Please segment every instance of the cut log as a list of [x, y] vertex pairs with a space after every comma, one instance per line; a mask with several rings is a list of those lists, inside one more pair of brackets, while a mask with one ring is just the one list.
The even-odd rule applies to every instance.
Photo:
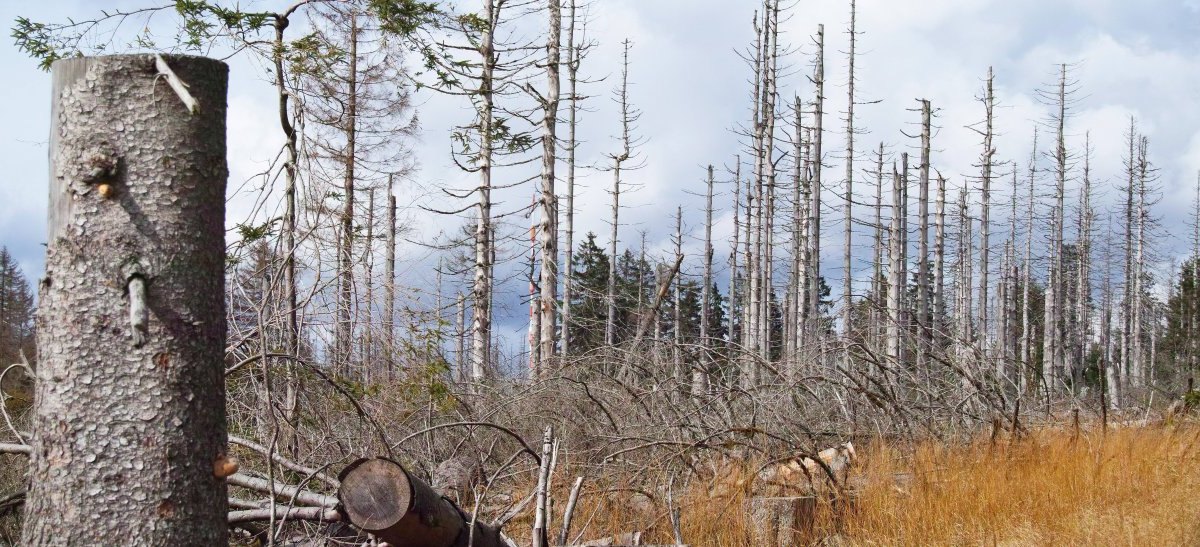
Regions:
[[746, 509], [750, 519], [753, 544], [757, 546], [770, 547], [785, 547], [802, 544], [802, 534], [811, 530], [815, 515], [816, 501], [815, 497], [793, 497], [779, 498], [755, 497], [746, 501]]
[[396, 462], [383, 458], [359, 459], [343, 470], [339, 476], [341, 486], [338, 491], [338, 498], [349, 521], [354, 525], [393, 545], [409, 547], [466, 547], [470, 536], [473, 547], [499, 547], [509, 544], [502, 540], [499, 528], [476, 523], [474, 533], [469, 533], [470, 517], [424, 482], [411, 474]]

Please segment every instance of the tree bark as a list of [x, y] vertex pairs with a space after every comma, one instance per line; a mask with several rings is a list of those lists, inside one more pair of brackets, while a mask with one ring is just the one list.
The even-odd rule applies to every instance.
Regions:
[[542, 141], [543, 147], [541, 201], [542, 215], [539, 231], [541, 254], [540, 297], [540, 353], [541, 373], [545, 373], [554, 356], [556, 345], [556, 322], [558, 270], [557, 223], [558, 208], [555, 184], [557, 153], [557, 126], [560, 95], [560, 41], [562, 21], [560, 0], [547, 0], [549, 16], [546, 65], [547, 91], [543, 102]]
[[[154, 54], [62, 59], [53, 65], [50, 204], [47, 258], [38, 311], [38, 358], [31, 480], [23, 538], [24, 545], [100, 544], [124, 538], [147, 544], [226, 545], [226, 484], [214, 475], [214, 460], [226, 450], [226, 422], [222, 360], [226, 333], [224, 305], [224, 194], [227, 175], [225, 136], [227, 66], [211, 59], [172, 55], [157, 59]], [[180, 100], [189, 94], [200, 106], [193, 112]], [[186, 83], [176, 91], [168, 83]]]

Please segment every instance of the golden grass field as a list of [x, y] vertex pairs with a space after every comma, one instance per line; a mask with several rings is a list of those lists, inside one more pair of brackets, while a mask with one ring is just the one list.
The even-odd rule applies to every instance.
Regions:
[[[853, 507], [836, 515], [827, 503], [818, 508], [816, 527], [798, 544], [827, 545], [1058, 545], [1200, 545], [1200, 426], [1177, 426], [1110, 429], [1039, 429], [1016, 440], [1005, 436], [952, 446], [933, 442], [900, 447], [875, 442], [861, 448], [853, 482], [860, 485]], [[726, 497], [711, 497], [708, 485], [698, 481], [677, 495], [684, 539], [692, 546], [752, 546], [742, 492]], [[581, 502], [574, 529], [587, 524], [586, 539], [639, 529], [647, 531], [642, 543], [673, 543], [671, 528], [663, 509], [639, 518], [619, 496], [608, 495]]]

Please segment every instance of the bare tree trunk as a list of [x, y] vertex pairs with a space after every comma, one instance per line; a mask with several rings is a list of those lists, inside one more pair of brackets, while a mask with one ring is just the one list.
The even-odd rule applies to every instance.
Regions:
[[[994, 75], [992, 67], [989, 66], [985, 94], [983, 101], [986, 114], [983, 145], [984, 149], [980, 159], [981, 175], [980, 245], [979, 250], [979, 295], [978, 308], [980, 341], [985, 358], [990, 358], [989, 353], [990, 344], [989, 340], [990, 332], [989, 301], [990, 215], [991, 188], [993, 173], [993, 158], [995, 154], [993, 139], [994, 92], [993, 87]], [[995, 374], [998, 379], [1003, 377], [1003, 361], [997, 358]]]
[[933, 276], [933, 303], [932, 318], [930, 323], [933, 336], [940, 346], [940, 342], [944, 339], [942, 320], [945, 316], [945, 257], [946, 225], [946, 197], [947, 183], [944, 177], [938, 172], [935, 211], [934, 257]]
[[1058, 89], [1057, 114], [1055, 118], [1057, 132], [1056, 137], [1055, 168], [1056, 181], [1055, 194], [1055, 204], [1052, 212], [1050, 269], [1046, 292], [1045, 323], [1043, 346], [1043, 365], [1042, 369], [1044, 388], [1048, 390], [1061, 379], [1063, 358], [1063, 337], [1062, 326], [1064, 299], [1063, 265], [1062, 261], [1065, 212], [1065, 187], [1067, 164], [1067, 157], [1065, 141], [1066, 91], [1066, 65], [1062, 65]]
[[1091, 192], [1090, 163], [1091, 157], [1090, 134], [1085, 139], [1083, 175], [1078, 228], [1078, 258], [1075, 319], [1076, 327], [1070, 366], [1073, 391], [1077, 391], [1082, 384], [1090, 334], [1091, 318], [1091, 266], [1093, 209], [1091, 203]]
[[810, 322], [817, 326], [820, 322], [819, 314], [820, 292], [820, 268], [821, 262], [820, 249], [822, 174], [823, 151], [822, 146], [824, 103], [824, 24], [819, 24], [816, 41], [817, 49], [814, 78], [815, 94], [812, 149], [811, 204], [809, 212], [810, 225], [809, 238], [810, 245], [809, 268], [811, 278], [809, 286], [810, 293], [808, 299]]
[[613, 174], [610, 253], [607, 302], [608, 306], [606, 322], [605, 339], [608, 346], [614, 346], [616, 342], [615, 324], [617, 311], [616, 294], [617, 259], [621, 174], [623, 163], [632, 156], [631, 146], [630, 125], [634, 119], [631, 114], [628, 91], [629, 55], [631, 44], [627, 39], [623, 44], [622, 80], [618, 93], [621, 110], [622, 132], [622, 151], [609, 157], [613, 160]]
[[578, 85], [578, 73], [581, 57], [580, 46], [576, 44], [575, 36], [576, 22], [576, 0], [569, 0], [569, 20], [567, 44], [568, 99], [567, 173], [566, 177], [567, 191], [565, 246], [565, 256], [563, 274], [563, 289], [561, 323], [561, 354], [564, 358], [570, 355], [570, 328], [571, 302], [573, 295], [572, 279], [573, 273], [574, 208], [575, 190], [576, 151], [578, 144], [576, 133], [579, 108]]
[[1033, 342], [1032, 338], [1034, 334], [1031, 324], [1032, 315], [1030, 298], [1032, 258], [1032, 243], [1034, 223], [1035, 193], [1037, 166], [1037, 150], [1038, 134], [1035, 128], [1029, 166], [1029, 190], [1027, 208], [1025, 245], [1021, 277], [1022, 293], [1021, 368], [1018, 379], [1018, 388], [1019, 394], [1024, 395], [1026, 391], [1026, 382], [1033, 370]]
[[[373, 249], [374, 245], [374, 227], [375, 193], [374, 188], [369, 188], [368, 193], [366, 233], [363, 252], [365, 299], [363, 307], [363, 317], [364, 331], [362, 336], [361, 355], [363, 362], [363, 377], [368, 383], [375, 378], [375, 364], [372, 357], [375, 343], [373, 332], [374, 283], [373, 279], [374, 271], [373, 265], [374, 261]], [[440, 270], [438, 274], [440, 279]]]
[[[672, 351], [673, 375], [677, 382], [683, 382], [683, 357], [682, 353], [683, 337], [681, 308], [682, 304], [682, 285], [680, 279], [676, 279], [673, 288], [673, 308], [672, 313], [673, 346]], [[675, 256], [682, 256], [682, 206], [677, 206], [675, 241]]]
[[958, 324], [957, 335], [959, 348], [958, 357], [961, 363], [965, 363], [967, 358], [970, 354], [967, 347], [975, 338], [972, 317], [973, 304], [972, 300], [974, 285], [974, 240], [971, 220], [969, 214], [967, 191], [965, 187], [960, 190], [958, 205], [959, 237], [958, 261], [959, 265], [957, 309]]
[[898, 363], [901, 353], [900, 332], [901, 310], [901, 291], [904, 259], [901, 234], [903, 209], [901, 201], [903, 197], [902, 182], [901, 176], [893, 163], [892, 210], [888, 240], [889, 246], [888, 273], [887, 324], [887, 355], [893, 366]]
[[732, 350], [738, 343], [736, 325], [736, 320], [742, 300], [740, 296], [738, 282], [739, 273], [738, 258], [739, 237], [741, 229], [741, 224], [739, 220], [741, 208], [741, 159], [739, 155], [736, 160], [734, 183], [734, 198], [733, 209], [734, 213], [730, 259], [729, 287], [728, 291], [729, 299], [729, 311], [727, 319], [727, 334], [728, 338], [727, 349]]
[[743, 378], [743, 387], [751, 387], [757, 384], [758, 362], [753, 358], [759, 356], [762, 343], [762, 324], [765, 319], [762, 315], [763, 252], [763, 226], [765, 162], [767, 102], [765, 98], [768, 91], [767, 67], [770, 44], [769, 0], [764, 0], [764, 10], [760, 21], [756, 14], [755, 22], [756, 38], [754, 69], [755, 74], [753, 103], [752, 138], [752, 150], [754, 157], [752, 180], [748, 187], [747, 243], [751, 247], [746, 259], [748, 291], [745, 309], [746, 318], [743, 322], [744, 341], [745, 350], [751, 358], [747, 360]]
[[1135, 222], [1136, 223], [1135, 250], [1132, 273], [1133, 277], [1131, 348], [1131, 362], [1130, 385], [1135, 388], [1144, 387], [1147, 378], [1143, 336], [1146, 303], [1143, 297], [1144, 289], [1145, 239], [1147, 212], [1146, 189], [1148, 165], [1147, 152], [1148, 140], [1143, 136], [1139, 140], [1138, 156], [1137, 198]]
[[493, 263], [495, 255], [491, 208], [494, 114], [494, 76], [498, 61], [494, 45], [495, 33], [498, 22], [499, 11], [493, 0], [484, 0], [484, 11], [488, 17], [478, 50], [482, 60], [480, 78], [478, 115], [479, 119], [480, 151], [477, 165], [480, 178], [477, 226], [475, 232], [475, 258], [473, 288], [471, 343], [471, 379], [477, 383], [484, 380], [489, 364], [491, 341]]
[[696, 365], [693, 370], [692, 387], [692, 395], [701, 396], [708, 392], [708, 372], [711, 358], [710, 323], [711, 292], [713, 284], [712, 275], [713, 250], [712, 239], [714, 172], [713, 166], [709, 165], [707, 169], [707, 182], [706, 205], [704, 265], [703, 284], [701, 296], [700, 341], [701, 353]]
[[540, 287], [540, 360], [542, 368], [549, 367], [555, 353], [558, 270], [558, 230], [557, 225], [558, 211], [557, 196], [555, 192], [555, 170], [557, 158], [557, 126], [560, 97], [560, 50], [562, 19], [561, 0], [547, 0], [549, 18], [546, 61], [547, 91], [543, 99], [542, 142], [543, 146], [541, 202], [542, 214], [540, 229], [541, 266]]
[[850, 347], [849, 340], [852, 329], [852, 289], [853, 285], [852, 264], [853, 236], [853, 216], [854, 140], [855, 134], [854, 121], [855, 99], [855, 61], [857, 36], [856, 35], [856, 0], [850, 0], [850, 15], [848, 69], [845, 166], [845, 182], [846, 186], [844, 212], [844, 245], [843, 268], [844, 272], [843, 287], [843, 307], [842, 311], [843, 333], [845, 344], [843, 355], [843, 365], [846, 371], [851, 370]]
[[214, 475], [214, 461], [226, 451], [225, 393], [222, 362], [226, 333], [224, 302], [227, 66], [220, 62], [191, 56], [127, 55], [63, 59], [53, 64], [49, 228], [46, 264], [37, 313], [38, 360], [29, 489], [22, 540], [23, 545], [91, 545], [126, 538], [147, 544], [227, 544], [225, 483]]
[[916, 324], [919, 340], [917, 355], [919, 367], [923, 374], [927, 373], [928, 354], [931, 349], [929, 323], [931, 292], [930, 287], [928, 242], [929, 238], [929, 183], [932, 109], [930, 101], [921, 98], [922, 131], [921, 136], [921, 163], [919, 167], [918, 244], [917, 319]]
[[342, 192], [344, 201], [340, 217], [340, 230], [338, 264], [338, 313], [336, 333], [336, 353], [333, 357], [336, 369], [347, 375], [351, 374], [353, 326], [353, 267], [354, 211], [357, 159], [356, 144], [357, 123], [358, 75], [357, 53], [359, 29], [357, 15], [352, 12], [349, 16], [350, 24], [349, 49], [348, 57], [349, 66], [346, 76], [346, 115], [342, 129], [346, 141], [343, 161], [344, 167]]
[[874, 343], [879, 343], [881, 320], [878, 302], [885, 290], [882, 267], [885, 254], [883, 236], [882, 213], [883, 193], [884, 145], [881, 141], [878, 150], [876, 160], [876, 187], [873, 226], [874, 233], [873, 246], [873, 270], [872, 281], [871, 322], [872, 336]]
[[[285, 299], [287, 318], [286, 349], [292, 355], [300, 355], [300, 338], [296, 272], [297, 201], [296, 173], [298, 165], [297, 135], [289, 108], [290, 93], [285, 85], [284, 58], [284, 32], [289, 23], [287, 15], [277, 15], [273, 24], [275, 31], [274, 50], [272, 56], [280, 122], [284, 134], [286, 159], [284, 165], [285, 187], [285, 210], [283, 222], [283, 240]], [[293, 427], [285, 438], [285, 453], [294, 456], [297, 449], [297, 440], [294, 426], [299, 392], [301, 388], [299, 377], [295, 372], [293, 363], [288, 361], [284, 368], [286, 376], [284, 418]]]
[[802, 123], [802, 103], [798, 96], [793, 99], [793, 135], [794, 133], [792, 214], [791, 229], [792, 237], [791, 260], [791, 270], [788, 289], [789, 303], [787, 323], [788, 331], [785, 353], [789, 362], [789, 373], [795, 378], [798, 367], [799, 352], [804, 326], [802, 319], [807, 276], [805, 252], [808, 247], [805, 228], [806, 218], [806, 196], [804, 172], [806, 168], [804, 149], [804, 129]]
[[[386, 296], [384, 326], [386, 341], [386, 379], [392, 381], [395, 370], [395, 350], [396, 346], [395, 327], [395, 315], [396, 293], [395, 289], [396, 275], [396, 256], [397, 204], [393, 186], [393, 176], [389, 175], [388, 190], [388, 231], [386, 261], [387, 265]], [[462, 357], [461, 350], [457, 356], [461, 364]]]

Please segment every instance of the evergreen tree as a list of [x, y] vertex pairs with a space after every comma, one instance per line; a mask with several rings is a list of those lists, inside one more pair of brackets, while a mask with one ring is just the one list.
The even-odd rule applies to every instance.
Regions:
[[572, 313], [570, 317], [571, 325], [573, 352], [584, 353], [603, 346], [604, 342], [604, 327], [607, 311], [606, 299], [609, 267], [609, 257], [596, 245], [595, 234], [589, 232], [572, 258]]
[[0, 247], [0, 368], [18, 360], [21, 350], [29, 360], [34, 359], [34, 298], [28, 283], [15, 260], [5, 247]]

